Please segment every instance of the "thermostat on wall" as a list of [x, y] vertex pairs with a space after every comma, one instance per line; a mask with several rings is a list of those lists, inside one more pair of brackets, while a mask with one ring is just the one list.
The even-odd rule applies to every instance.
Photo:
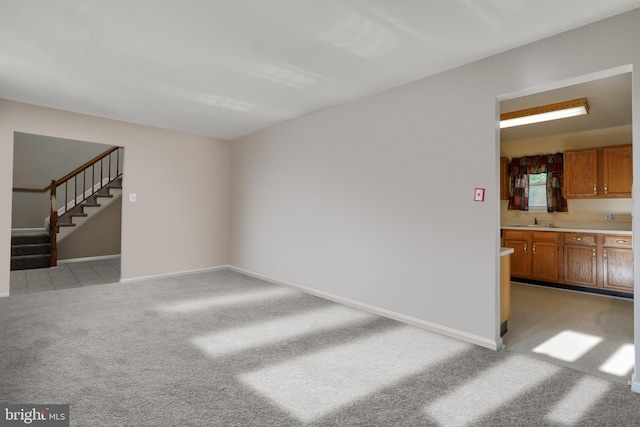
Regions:
[[474, 197], [474, 201], [480, 202], [484, 202], [485, 190], [484, 188], [476, 188], [475, 191]]

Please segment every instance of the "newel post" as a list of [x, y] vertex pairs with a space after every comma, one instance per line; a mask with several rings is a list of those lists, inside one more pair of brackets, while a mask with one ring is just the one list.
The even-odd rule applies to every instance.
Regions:
[[50, 227], [51, 249], [51, 267], [57, 266], [57, 225], [58, 219], [56, 199], [56, 194], [57, 184], [55, 180], [52, 180], [50, 188], [51, 198]]

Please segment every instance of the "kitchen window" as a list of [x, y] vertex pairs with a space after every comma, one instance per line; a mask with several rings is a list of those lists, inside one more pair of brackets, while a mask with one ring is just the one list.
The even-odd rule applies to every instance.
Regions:
[[529, 174], [529, 191], [528, 206], [530, 212], [547, 212], [547, 173], [540, 173], [538, 174]]
[[515, 210], [537, 212], [567, 212], [567, 205], [566, 200], [563, 196], [563, 153], [512, 158], [509, 164], [509, 199], [508, 210]]

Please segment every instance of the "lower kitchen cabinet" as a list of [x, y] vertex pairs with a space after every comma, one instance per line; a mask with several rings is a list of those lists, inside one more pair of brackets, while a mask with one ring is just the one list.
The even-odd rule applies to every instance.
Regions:
[[563, 251], [563, 282], [569, 284], [594, 287], [597, 287], [597, 251], [596, 234], [563, 233], [564, 240]]
[[533, 231], [531, 235], [531, 278], [538, 280], [556, 282], [559, 280], [559, 256], [558, 233], [552, 232], [537, 232]]
[[511, 256], [511, 276], [518, 278], [527, 279], [629, 293], [634, 291], [632, 236], [586, 233], [516, 230], [503, 230], [503, 246], [513, 248], [514, 252]]
[[631, 238], [628, 236], [618, 236], [608, 235], [604, 237], [602, 254], [603, 264], [603, 287], [606, 289], [628, 292], [633, 292], [633, 253], [631, 245]]
[[510, 262], [511, 266], [511, 276], [520, 277], [529, 277], [530, 263], [528, 237], [528, 232], [524, 231], [519, 231], [505, 230], [503, 242], [502, 246], [506, 247], [513, 248], [514, 252], [511, 256]]

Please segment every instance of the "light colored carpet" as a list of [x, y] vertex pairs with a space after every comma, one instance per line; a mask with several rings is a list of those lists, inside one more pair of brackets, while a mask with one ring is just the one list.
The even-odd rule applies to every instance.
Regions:
[[623, 385], [509, 351], [495, 352], [346, 307], [229, 271], [218, 271], [124, 284], [110, 284], [15, 296], [0, 300], [0, 401], [7, 403], [69, 403], [72, 426], [391, 426], [636, 425], [640, 424], [640, 397]]

